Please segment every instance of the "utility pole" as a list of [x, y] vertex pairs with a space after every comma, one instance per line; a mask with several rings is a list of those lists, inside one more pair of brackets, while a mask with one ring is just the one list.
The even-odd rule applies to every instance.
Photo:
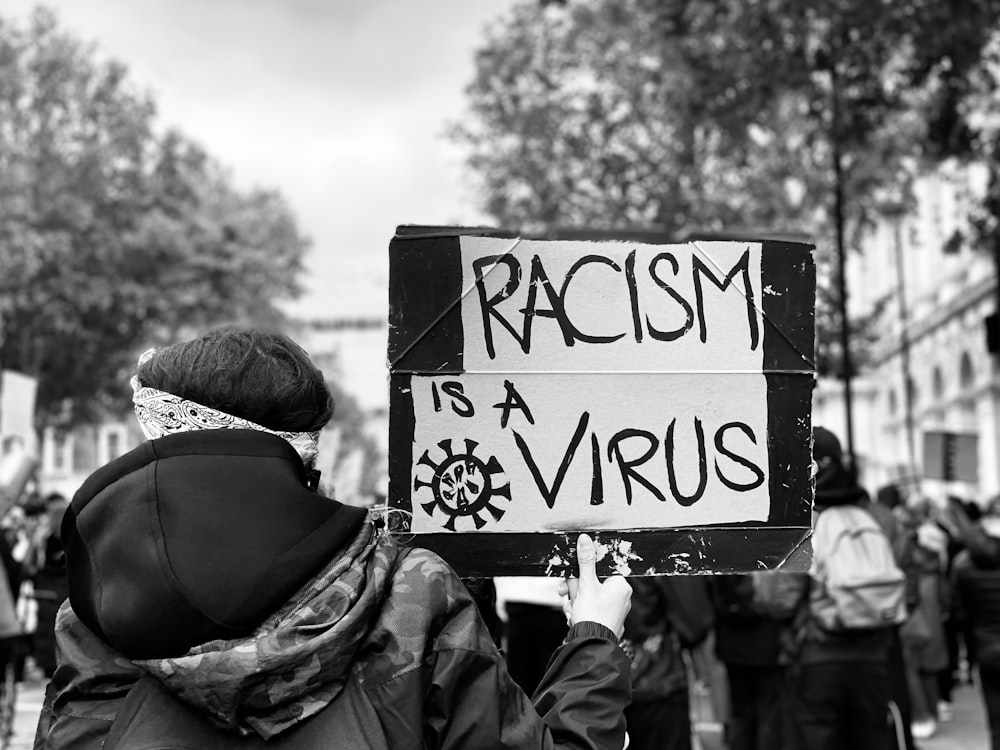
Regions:
[[882, 214], [892, 219], [896, 277], [898, 313], [900, 329], [900, 356], [903, 379], [904, 424], [909, 472], [912, 477], [916, 476], [916, 459], [914, 413], [910, 352], [909, 323], [906, 293], [904, 257], [902, 238], [902, 224], [906, 211], [905, 206], [900, 202], [885, 205], [882, 209]]
[[850, 328], [847, 302], [845, 223], [843, 158], [841, 140], [841, 130], [839, 81], [836, 60], [833, 60], [830, 67], [832, 94], [832, 156], [835, 182], [834, 209], [835, 234], [838, 264], [837, 276], [840, 308], [840, 341], [842, 353], [842, 374], [844, 386], [845, 426], [845, 441], [846, 457], [851, 467], [855, 469], [855, 455], [854, 451], [852, 381], [853, 367], [850, 349]]

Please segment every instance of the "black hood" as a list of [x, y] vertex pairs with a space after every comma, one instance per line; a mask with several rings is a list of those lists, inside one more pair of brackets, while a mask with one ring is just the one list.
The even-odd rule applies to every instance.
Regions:
[[207, 641], [247, 636], [314, 576], [354, 537], [366, 517], [366, 510], [343, 505], [307, 489], [307, 474], [297, 453], [283, 438], [257, 431], [223, 429], [180, 433], [149, 441], [93, 473], [75, 495], [63, 521], [70, 601], [80, 620], [122, 654], [132, 659], [175, 657]]
[[815, 485], [815, 500], [814, 504], [817, 509], [824, 509], [828, 507], [846, 505], [861, 505], [869, 502], [869, 497], [866, 491], [858, 483], [854, 474], [850, 471], [838, 460], [833, 460], [821, 466], [816, 476]]

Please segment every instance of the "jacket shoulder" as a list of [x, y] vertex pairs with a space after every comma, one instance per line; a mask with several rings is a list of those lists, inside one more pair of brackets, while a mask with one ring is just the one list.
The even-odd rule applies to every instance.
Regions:
[[420, 548], [400, 548], [394, 561], [392, 579], [377, 619], [359, 655], [362, 683], [367, 688], [395, 678], [433, 658], [436, 652], [456, 648], [496, 655], [496, 648], [473, 598], [459, 577], [446, 562], [433, 552]]

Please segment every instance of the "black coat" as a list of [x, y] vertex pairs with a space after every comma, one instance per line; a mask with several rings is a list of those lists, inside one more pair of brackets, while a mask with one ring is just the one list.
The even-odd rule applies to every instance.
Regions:
[[1000, 666], [1000, 565], [990, 559], [963, 552], [955, 560], [953, 569], [954, 589], [954, 614], [972, 639], [970, 647], [979, 663], [995, 667]]

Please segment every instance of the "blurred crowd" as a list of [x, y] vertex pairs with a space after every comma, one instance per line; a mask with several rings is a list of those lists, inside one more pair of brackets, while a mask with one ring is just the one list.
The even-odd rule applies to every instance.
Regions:
[[[734, 750], [781, 750], [919, 748], [922, 739], [948, 734], [956, 689], [978, 689], [985, 706], [994, 750], [1000, 747], [1000, 498], [984, 501], [923, 495], [914, 484], [883, 486], [870, 496], [847, 466], [836, 437], [821, 428], [817, 432], [817, 518], [829, 507], [849, 506], [869, 514], [884, 535], [896, 565], [904, 576], [905, 618], [884, 627], [829, 632], [812, 616], [817, 595], [816, 573], [771, 573], [631, 579], [634, 604], [625, 625], [625, 644], [632, 658], [633, 702], [627, 713], [630, 749], [682, 750], [722, 746]], [[554, 581], [511, 577], [474, 585], [507, 656], [511, 675], [530, 695], [541, 680], [547, 661], [565, 633], [565, 619]], [[721, 726], [721, 737], [710, 742], [704, 726]]]
[[0, 556], [6, 575], [0, 577], [0, 651], [3, 657], [3, 667], [12, 666], [17, 680], [23, 679], [26, 666], [35, 670], [50, 678], [56, 667], [54, 627], [57, 610], [68, 594], [65, 572], [65, 559], [59, 526], [69, 502], [61, 493], [42, 494], [29, 490], [20, 502], [10, 506], [0, 520]]
[[[817, 625], [809, 607], [817, 586], [811, 574], [759, 572], [750, 574], [632, 578], [633, 598], [622, 645], [632, 662], [632, 705], [626, 710], [630, 749], [685, 750], [711, 746], [697, 728], [710, 723], [721, 728], [718, 744], [731, 750], [803, 750], [817, 748], [919, 748], [921, 739], [947, 734], [956, 688], [974, 686], [983, 699], [994, 749], [1000, 748], [1000, 497], [986, 501], [922, 495], [915, 484], [883, 486], [870, 496], [846, 464], [836, 437], [819, 429], [814, 451], [818, 469], [815, 513], [840, 504], [865, 509], [884, 533], [895, 563], [905, 576], [906, 618], [887, 627], [830, 634]], [[7, 576], [0, 576], [0, 654], [21, 679], [26, 668], [50, 677], [55, 669], [54, 623], [57, 609], [67, 595], [60, 525], [69, 502], [61, 493], [41, 494], [29, 487], [0, 520], [0, 558]], [[497, 643], [503, 648], [511, 676], [530, 696], [542, 681], [548, 662], [566, 635], [567, 617], [556, 579], [499, 578], [466, 581]]]

